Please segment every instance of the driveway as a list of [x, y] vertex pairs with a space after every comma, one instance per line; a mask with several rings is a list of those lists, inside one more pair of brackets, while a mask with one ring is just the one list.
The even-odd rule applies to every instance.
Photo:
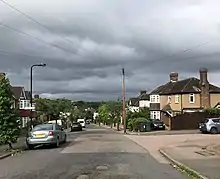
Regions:
[[174, 169], [169, 165], [165, 163], [160, 163], [148, 152], [144, 148], [122, 135], [107, 129], [99, 128], [92, 125], [83, 132], [70, 133], [69, 138], [69, 142], [59, 148], [55, 149], [40, 148], [32, 151], [28, 151], [15, 156], [0, 160], [0, 178], [15, 179], [35, 179], [39, 178], [44, 179], [56, 179], [60, 178], [65, 179], [87, 178], [94, 179], [149, 179], [156, 179], [160, 178], [169, 179], [180, 179], [187, 178]]

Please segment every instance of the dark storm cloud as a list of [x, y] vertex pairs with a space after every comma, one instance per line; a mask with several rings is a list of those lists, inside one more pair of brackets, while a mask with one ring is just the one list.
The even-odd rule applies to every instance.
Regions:
[[[219, 71], [219, 41], [220, 37], [219, 24], [220, 24], [218, 7], [220, 4], [217, 0], [210, 2], [206, 0], [192, 1], [188, 0], [163, 2], [158, 0], [142, 0], [138, 1], [124, 0], [119, 1], [87, 0], [66, 2], [59, 0], [52, 4], [45, 0], [31, 1], [20, 0], [8, 2], [31, 15], [52, 30], [50, 31], [32, 22], [11, 9], [0, 3], [0, 21], [32, 36], [26, 36], [12, 31], [0, 25], [0, 69], [7, 72], [13, 84], [22, 84], [27, 87], [29, 83], [30, 68], [32, 64], [43, 62], [47, 64], [46, 68], [34, 68], [34, 91], [50, 97], [66, 96], [75, 99], [86, 99], [90, 100], [107, 99], [117, 99], [121, 94], [121, 67], [126, 69], [126, 90], [128, 96], [136, 95], [140, 89], [151, 90], [158, 85], [169, 80], [169, 73], [173, 71], [179, 72], [181, 78], [192, 75], [197, 76], [199, 67], [207, 67], [215, 76]], [[218, 83], [217, 77], [212, 76], [213, 82]], [[43, 39], [44, 42], [35, 39]], [[49, 6], [51, 8], [43, 8]]]

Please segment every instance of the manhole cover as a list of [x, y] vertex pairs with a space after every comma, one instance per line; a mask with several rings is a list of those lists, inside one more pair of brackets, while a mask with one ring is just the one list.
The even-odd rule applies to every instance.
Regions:
[[76, 178], [78, 179], [89, 179], [89, 176], [87, 175], [81, 175]]
[[107, 170], [109, 168], [106, 166], [97, 166], [96, 169], [99, 170]]

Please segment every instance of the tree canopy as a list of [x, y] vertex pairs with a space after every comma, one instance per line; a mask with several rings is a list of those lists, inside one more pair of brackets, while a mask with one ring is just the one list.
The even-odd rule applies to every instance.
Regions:
[[14, 99], [9, 80], [4, 76], [0, 76], [0, 132], [0, 143], [4, 144], [8, 143], [11, 148], [11, 143], [14, 142], [16, 142], [19, 136], [20, 132], [20, 127], [19, 129], [20, 124], [20, 120], [18, 112], [14, 105], [15, 105], [15, 99]]

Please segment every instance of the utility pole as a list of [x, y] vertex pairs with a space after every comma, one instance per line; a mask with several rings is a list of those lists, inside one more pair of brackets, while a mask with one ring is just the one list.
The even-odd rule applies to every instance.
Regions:
[[125, 71], [123, 67], [122, 72], [122, 114], [123, 124], [124, 134], [126, 134], [126, 108], [125, 93]]

